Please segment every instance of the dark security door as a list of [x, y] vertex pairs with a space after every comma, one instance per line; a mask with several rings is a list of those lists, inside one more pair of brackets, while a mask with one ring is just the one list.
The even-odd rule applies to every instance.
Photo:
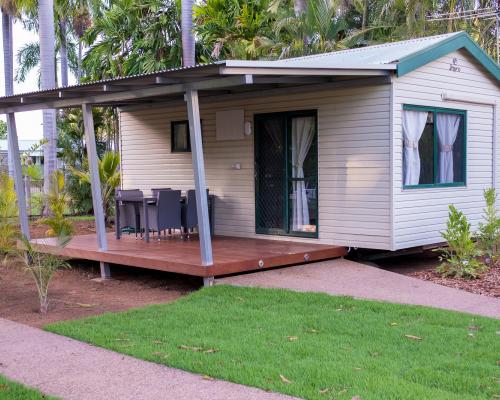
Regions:
[[255, 168], [256, 202], [256, 232], [269, 234], [317, 237], [318, 225], [317, 132], [316, 111], [301, 111], [269, 114], [260, 114], [255, 116]]

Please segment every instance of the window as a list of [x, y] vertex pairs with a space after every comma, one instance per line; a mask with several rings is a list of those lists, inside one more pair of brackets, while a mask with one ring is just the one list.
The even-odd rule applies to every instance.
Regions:
[[173, 121], [171, 124], [171, 152], [190, 152], [191, 148], [189, 130], [189, 126], [188, 121]]
[[403, 111], [403, 187], [409, 189], [427, 187], [462, 186], [466, 185], [466, 112], [461, 110], [405, 105]]

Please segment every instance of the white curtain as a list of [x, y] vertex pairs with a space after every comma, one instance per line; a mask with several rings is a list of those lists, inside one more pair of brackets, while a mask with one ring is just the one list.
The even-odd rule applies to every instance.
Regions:
[[[292, 178], [304, 178], [304, 171], [303, 166], [312, 143], [315, 131], [315, 117], [299, 117], [292, 119], [292, 129], [291, 133], [292, 145], [291, 149], [292, 157]], [[293, 210], [292, 227], [294, 231], [303, 231], [306, 225], [310, 225], [309, 207], [305, 182], [302, 180], [293, 182], [293, 199], [292, 206]]]
[[426, 124], [428, 112], [424, 111], [404, 110], [403, 113], [403, 125], [404, 147], [404, 185], [418, 185], [420, 177], [420, 157], [418, 148], [418, 144]]
[[437, 113], [437, 129], [439, 141], [439, 183], [450, 183], [454, 181], [453, 150], [453, 146], [457, 137], [461, 116], [454, 114]]

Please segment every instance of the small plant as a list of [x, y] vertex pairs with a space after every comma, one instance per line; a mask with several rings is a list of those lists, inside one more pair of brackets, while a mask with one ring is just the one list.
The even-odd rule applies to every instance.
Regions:
[[51, 178], [52, 182], [49, 193], [46, 197], [46, 201], [50, 211], [49, 216], [41, 219], [39, 223], [50, 226], [46, 233], [48, 236], [57, 238], [60, 246], [65, 246], [71, 238], [73, 231], [73, 222], [65, 216], [65, 211], [67, 208], [69, 200], [66, 192], [65, 191], [65, 183], [64, 174], [60, 171], [54, 171], [54, 172]]
[[483, 218], [484, 222], [480, 223], [477, 238], [479, 248], [484, 252], [484, 255], [492, 261], [498, 257], [500, 250], [500, 217], [498, 214], [496, 207], [497, 194], [494, 188], [489, 189], [484, 191], [484, 198], [486, 203], [486, 207], [484, 210]]
[[17, 197], [14, 188], [14, 181], [6, 174], [1, 174], [0, 177], [0, 256], [3, 256], [3, 263], [16, 249], [16, 241], [19, 237], [19, 233], [17, 217], [18, 216]]
[[[35, 244], [23, 237], [23, 249], [25, 253], [23, 259], [26, 270], [30, 273], [34, 280], [37, 288], [40, 305], [40, 313], [47, 313], [49, 304], [48, 295], [49, 285], [55, 272], [62, 268], [71, 268], [65, 259], [57, 255], [41, 252], [38, 246], [43, 245], [43, 241], [39, 241]], [[50, 191], [46, 199], [49, 210], [49, 216], [40, 220], [40, 222], [49, 226], [47, 233], [48, 236], [56, 237], [58, 245], [62, 248], [68, 244], [72, 236], [73, 230], [73, 223], [64, 214], [68, 201], [67, 195], [64, 189], [64, 174], [60, 171], [55, 171], [51, 178], [52, 182]]]
[[23, 258], [26, 270], [30, 273], [34, 280], [36, 285], [40, 304], [40, 312], [44, 314], [47, 313], [49, 302], [48, 295], [49, 285], [55, 272], [60, 269], [65, 268], [71, 268], [67, 261], [59, 256], [42, 252], [38, 250], [38, 245], [33, 244], [25, 238], [23, 240], [25, 255]]
[[442, 254], [440, 258], [443, 262], [436, 270], [445, 276], [453, 276], [472, 279], [477, 277], [486, 267], [478, 258], [481, 254], [474, 241], [470, 225], [462, 211], [458, 211], [453, 205], [449, 205], [449, 218], [447, 224], [447, 230], [441, 234], [447, 242], [449, 247], [438, 249]]

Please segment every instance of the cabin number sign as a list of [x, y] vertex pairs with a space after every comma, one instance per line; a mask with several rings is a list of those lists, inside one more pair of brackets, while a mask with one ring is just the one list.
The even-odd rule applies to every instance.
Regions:
[[453, 72], [461, 72], [461, 69], [458, 63], [458, 59], [457, 58], [453, 58], [452, 61], [452, 63], [450, 63], [449, 70]]

